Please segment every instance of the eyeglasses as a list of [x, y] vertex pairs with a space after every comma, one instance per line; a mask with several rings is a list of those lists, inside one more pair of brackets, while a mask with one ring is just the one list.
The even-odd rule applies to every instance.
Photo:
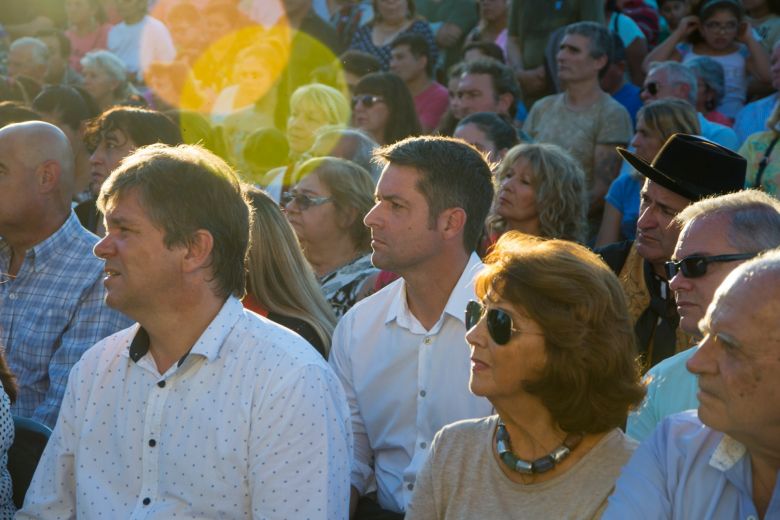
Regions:
[[657, 82], [647, 82], [642, 88], [643, 91], [647, 91], [650, 95], [654, 96], [658, 94], [660, 86], [661, 85]]
[[321, 205], [332, 200], [332, 197], [316, 197], [293, 191], [282, 193], [281, 202], [283, 207], [287, 207], [290, 203], [294, 201], [296, 205], [302, 212], [312, 207]]
[[715, 21], [709, 21], [704, 24], [705, 29], [709, 31], [725, 33], [729, 33], [734, 32], [738, 29], [739, 24], [735, 21], [732, 21], [723, 23]]
[[731, 254], [711, 256], [693, 255], [676, 262], [668, 260], [665, 264], [665, 269], [668, 280], [671, 280], [680, 270], [685, 278], [696, 278], [704, 276], [707, 272], [707, 265], [711, 263], [718, 263], [749, 259], [754, 257], [759, 253], [744, 253], [740, 254]]
[[480, 302], [472, 300], [467, 303], [465, 315], [465, 320], [467, 329], [473, 328], [486, 313], [487, 319], [487, 328], [491, 337], [496, 344], [503, 345], [509, 342], [512, 332], [519, 332], [519, 330], [513, 328], [513, 324], [512, 319], [506, 311], [495, 308], [489, 309], [485, 314], [485, 308]]
[[384, 98], [381, 96], [366, 94], [361, 95], [356, 95], [352, 97], [351, 104], [352, 110], [356, 107], [359, 102], [366, 108], [371, 108], [375, 104], [380, 102], [384, 102]]

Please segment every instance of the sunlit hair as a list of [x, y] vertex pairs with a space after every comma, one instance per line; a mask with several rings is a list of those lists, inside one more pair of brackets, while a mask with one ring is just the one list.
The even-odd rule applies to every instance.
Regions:
[[215, 294], [225, 298], [231, 295], [244, 297], [246, 280], [245, 264], [249, 240], [251, 212], [237, 176], [226, 162], [200, 146], [192, 145], [169, 146], [161, 144], [153, 144], [139, 149], [123, 159], [121, 165], [112, 172], [101, 188], [97, 201], [97, 208], [105, 215], [127, 192], [135, 192], [153, 224], [163, 230], [165, 247], [186, 246], [191, 244], [197, 231], [206, 230], [211, 234], [213, 241], [210, 263]]
[[119, 57], [107, 50], [95, 50], [87, 53], [80, 61], [82, 67], [96, 67], [118, 82], [118, 84], [113, 93], [114, 100], [119, 101], [123, 101], [133, 95], [137, 95], [138, 92], [128, 79], [128, 72], [124, 63]]
[[671, 85], [687, 85], [689, 88], [687, 101], [695, 107], [697, 99], [698, 85], [696, 76], [691, 69], [679, 62], [669, 60], [661, 62], [653, 62], [649, 65], [648, 76], [653, 74], [664, 75], [666, 82]]
[[741, 252], [752, 253], [770, 249], [780, 246], [780, 201], [761, 191], [751, 189], [703, 199], [688, 206], [675, 217], [674, 222], [681, 228], [699, 219], [721, 215], [729, 220], [726, 229], [719, 228], [717, 233], [724, 233], [729, 245]]
[[[538, 212], [540, 236], [547, 238], [565, 239], [581, 243], [585, 241], [587, 232], [587, 212], [588, 204], [586, 176], [577, 160], [559, 146], [547, 143], [519, 144], [509, 150], [499, 166], [496, 173], [499, 186], [512, 171], [518, 160], [523, 159], [527, 161], [531, 174], [536, 206]], [[494, 215], [491, 219], [491, 226], [500, 231], [506, 229], [506, 222], [500, 216]]]
[[93, 150], [97, 148], [101, 140], [105, 138], [106, 134], [114, 130], [119, 130], [138, 147], [155, 143], [173, 145], [182, 144], [182, 136], [178, 127], [169, 117], [158, 111], [141, 108], [124, 106], [117, 106], [108, 109], [96, 118], [88, 122], [85, 132], [84, 140], [88, 147]]
[[[293, 93], [290, 99], [290, 113], [301, 112], [313, 112], [322, 114], [324, 118], [324, 125], [344, 125], [349, 123], [351, 112], [349, 103], [342, 93], [333, 87], [317, 83], [300, 86]], [[298, 154], [307, 150], [298, 150]]]
[[640, 404], [645, 392], [641, 382], [633, 324], [628, 312], [626, 298], [617, 277], [596, 255], [584, 247], [569, 241], [544, 239], [510, 231], [503, 235], [485, 261], [485, 268], [476, 276], [475, 287], [477, 297], [487, 300], [503, 299], [538, 324], [544, 335], [547, 362], [538, 379], [521, 381], [524, 390], [540, 399], [560, 428], [567, 432], [595, 433], [608, 431], [623, 424], [630, 409]]
[[389, 113], [384, 130], [384, 144], [391, 144], [407, 137], [420, 135], [422, 130], [411, 93], [402, 79], [393, 73], [385, 72], [378, 72], [369, 74], [361, 78], [356, 85], [354, 91], [354, 95], [367, 94], [381, 96], [384, 100]]
[[30, 58], [38, 65], [44, 65], [48, 63], [49, 57], [49, 50], [45, 43], [39, 39], [31, 36], [25, 36], [17, 39], [12, 42], [9, 47], [9, 50], [13, 50], [25, 47], [29, 47], [31, 51], [30, 54]]
[[637, 120], [642, 120], [649, 130], [657, 134], [663, 143], [675, 133], [682, 133], [696, 135], [700, 134], [700, 126], [696, 110], [693, 105], [684, 100], [672, 98], [653, 101], [642, 107], [637, 114]]
[[338, 158], [328, 157], [320, 157], [307, 160], [298, 167], [294, 175], [297, 183], [308, 175], [316, 174], [319, 181], [330, 191], [334, 205], [340, 214], [349, 220], [349, 233], [353, 242], [358, 250], [368, 252], [370, 248], [370, 229], [363, 224], [364, 217], [373, 206], [375, 185], [370, 175], [365, 169], [350, 161]]
[[392, 145], [383, 147], [375, 151], [375, 160], [384, 166], [388, 164], [415, 168], [419, 174], [416, 187], [425, 199], [428, 206], [429, 228], [434, 228], [436, 220], [443, 211], [452, 208], [460, 208], [466, 213], [466, 221], [463, 227], [463, 245], [466, 252], [470, 253], [475, 250], [483, 229], [493, 196], [492, 173], [483, 155], [474, 147], [459, 139], [436, 136], [423, 136], [414, 138], [408, 138]]
[[283, 214], [278, 204], [262, 191], [254, 187], [247, 187], [247, 193], [254, 212], [251, 244], [248, 257], [247, 290], [260, 305], [272, 312], [303, 320], [315, 330], [325, 348], [326, 356], [330, 348], [331, 338], [336, 322], [331, 306], [324, 296], [310, 265], [304, 257], [293, 229]]

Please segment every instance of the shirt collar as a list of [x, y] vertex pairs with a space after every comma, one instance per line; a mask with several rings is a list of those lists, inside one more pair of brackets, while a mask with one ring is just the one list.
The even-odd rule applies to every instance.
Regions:
[[[477, 253], [472, 253], [466, 266], [451, 293], [443, 312], [452, 316], [465, 324], [465, 302], [474, 299], [473, 280], [483, 265]], [[388, 309], [385, 324], [389, 323], [394, 320], [399, 320], [401, 325], [409, 321], [410, 312], [408, 306], [406, 296], [406, 281], [402, 278], [399, 282], [401, 285]]]
[[710, 457], [709, 464], [712, 467], [720, 471], [725, 472], [729, 470], [739, 462], [743, 458], [746, 453], [746, 448], [743, 444], [727, 435], [724, 435]]
[[[226, 301], [216, 316], [204, 331], [189, 351], [179, 361], [177, 365], [180, 366], [188, 356], [193, 355], [201, 356], [212, 362], [216, 359], [224, 342], [236, 323], [244, 314], [242, 305], [237, 298], [231, 296]], [[136, 363], [148, 353], [149, 347], [149, 337], [147, 331], [140, 325], [136, 334], [124, 354]]]
[[[72, 238], [76, 235], [87, 232], [81, 225], [72, 209], [70, 215], [60, 227], [51, 235], [28, 250], [25, 256], [33, 259], [29, 268], [35, 271], [45, 266], [47, 262], [59, 257], [58, 252], [59, 250], [68, 248]], [[5, 254], [10, 254], [10, 247], [4, 239], [0, 238], [0, 250]]]

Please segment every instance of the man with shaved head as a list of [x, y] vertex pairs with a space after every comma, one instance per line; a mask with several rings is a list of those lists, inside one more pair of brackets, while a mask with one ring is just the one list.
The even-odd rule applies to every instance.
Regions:
[[18, 378], [19, 396], [12, 409], [15, 415], [30, 417], [51, 427], [55, 423], [70, 369], [85, 350], [101, 339], [129, 325], [130, 320], [104, 304], [103, 262], [92, 254], [92, 249], [99, 239], [81, 226], [70, 205], [74, 179], [74, 159], [67, 137], [56, 126], [39, 121], [10, 124], [0, 130], [0, 308], [0, 342], [5, 348], [10, 367]]

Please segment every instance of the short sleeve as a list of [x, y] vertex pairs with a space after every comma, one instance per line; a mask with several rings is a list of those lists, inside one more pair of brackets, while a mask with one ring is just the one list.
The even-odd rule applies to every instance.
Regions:
[[608, 97], [604, 107], [602, 111], [598, 134], [596, 140], [597, 144], [626, 144], [630, 141], [632, 134], [632, 126], [630, 116], [625, 108], [617, 102]]

